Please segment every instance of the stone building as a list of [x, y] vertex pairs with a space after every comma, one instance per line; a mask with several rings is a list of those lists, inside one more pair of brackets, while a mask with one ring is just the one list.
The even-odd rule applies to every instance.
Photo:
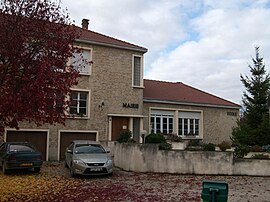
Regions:
[[[29, 141], [34, 143], [43, 154], [44, 160], [56, 160], [63, 159], [64, 155], [65, 149], [70, 142], [75, 139], [87, 139], [101, 141], [115, 141], [119, 133], [124, 130], [132, 130], [135, 139], [139, 140], [139, 136], [143, 126], [143, 58], [148, 49], [135, 45], [107, 36], [88, 30], [88, 20], [83, 20], [83, 28], [77, 28], [80, 32], [80, 38], [75, 41], [75, 45], [83, 49], [82, 55], [85, 60], [92, 61], [93, 64], [86, 63], [80, 70], [80, 78], [77, 86], [73, 86], [71, 97], [73, 101], [70, 107], [70, 113], [76, 117], [65, 120], [65, 126], [57, 124], [55, 125], [45, 125], [41, 127], [37, 127], [33, 124], [25, 123], [19, 123], [20, 130], [10, 129], [6, 129], [4, 137], [5, 141]], [[75, 55], [75, 58], [80, 58]]]
[[[200, 100], [207, 94], [197, 90], [193, 89], [192, 93], [197, 92], [201, 92], [201, 94], [194, 94], [194, 100], [171, 99], [168, 94], [163, 91], [157, 93], [160, 89], [159, 84], [167, 84], [164, 82], [158, 82], [147, 80], [143, 80], [143, 66], [144, 54], [148, 49], [123, 41], [88, 30], [88, 20], [83, 19], [82, 28], [77, 27], [81, 34], [79, 38], [75, 41], [75, 45], [83, 49], [83, 58], [89, 61], [93, 61], [93, 64], [86, 63], [79, 69], [81, 75], [78, 85], [72, 88], [70, 112], [75, 117], [66, 119], [65, 126], [57, 124], [53, 125], [46, 124], [40, 127], [24, 122], [19, 124], [20, 130], [8, 128], [5, 130], [4, 141], [28, 141], [33, 143], [43, 154], [44, 160], [60, 160], [64, 158], [65, 149], [70, 142], [75, 139], [86, 139], [100, 141], [115, 141], [120, 133], [127, 130], [131, 131], [134, 139], [138, 142], [142, 142], [141, 135], [142, 131], [151, 132], [151, 130], [155, 132], [174, 133], [186, 136], [186, 128], [189, 134], [194, 133], [197, 138], [201, 138], [218, 143], [222, 140], [228, 139], [231, 128], [235, 125], [239, 107], [235, 104], [208, 94], [207, 95], [215, 101], [208, 103], [204, 100]], [[183, 131], [181, 132], [179, 121], [183, 117]], [[158, 129], [158, 119], [163, 126]], [[177, 89], [177, 94], [181, 94], [181, 89]], [[174, 91], [172, 83], [170, 92]], [[185, 127], [186, 121], [189, 125]], [[75, 58], [80, 58], [76, 54]]]
[[215, 96], [179, 82], [178, 83], [166, 82], [162, 81], [144, 80], [144, 100], [143, 114], [145, 115], [144, 124], [145, 129], [150, 132], [167, 134], [171, 133], [176, 134], [184, 139], [200, 139], [205, 142], [217, 144], [221, 143], [223, 141], [230, 141], [230, 137], [232, 132], [232, 128], [236, 126], [236, 122], [239, 117], [239, 105]]

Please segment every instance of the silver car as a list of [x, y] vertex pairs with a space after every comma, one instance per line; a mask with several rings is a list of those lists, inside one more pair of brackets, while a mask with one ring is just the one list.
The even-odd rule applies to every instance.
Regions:
[[113, 170], [113, 162], [111, 156], [109, 155], [109, 151], [105, 151], [105, 150], [101, 145], [101, 144], [95, 141], [83, 140], [75, 140], [67, 147], [65, 155], [65, 165], [70, 169], [70, 173], [72, 177], [76, 175], [107, 175], [112, 174]]

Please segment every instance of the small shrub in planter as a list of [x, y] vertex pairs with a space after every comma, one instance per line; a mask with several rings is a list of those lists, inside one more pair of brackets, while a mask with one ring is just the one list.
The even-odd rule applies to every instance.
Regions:
[[203, 144], [203, 150], [206, 151], [215, 151], [215, 145], [211, 143], [205, 143], [207, 144]]
[[153, 134], [148, 134], [150, 135], [146, 136], [145, 141], [145, 143], [165, 143], [166, 141], [165, 136], [164, 138], [163, 134], [157, 134], [151, 133]]
[[270, 153], [270, 145], [265, 145], [262, 147], [263, 151], [268, 152]]
[[170, 140], [172, 142], [182, 142], [182, 138], [179, 136], [175, 134], [168, 134], [167, 136], [167, 140]]
[[192, 139], [190, 140], [189, 141], [188, 146], [201, 146], [202, 144], [201, 140], [199, 139]]
[[221, 151], [226, 151], [226, 150], [231, 148], [231, 144], [229, 142], [225, 141], [221, 142], [219, 145], [218, 143], [218, 147], [219, 147]]
[[253, 145], [255, 146], [251, 146], [250, 149], [251, 152], [259, 152], [263, 151], [262, 147], [258, 145]]
[[132, 138], [131, 138], [126, 142], [131, 143], [137, 143], [135, 142], [137, 141]]
[[249, 153], [249, 147], [246, 145], [238, 144], [240, 145], [235, 145], [234, 153], [233, 154], [234, 158], [242, 158]]
[[159, 146], [159, 150], [171, 150], [172, 149], [172, 145], [170, 143], [164, 142], [165, 143], [160, 143]]
[[269, 159], [269, 156], [265, 154], [254, 154], [256, 155], [252, 155], [251, 158], [258, 159]]
[[124, 131], [126, 132], [122, 132], [119, 136], [117, 140], [119, 143], [128, 142], [132, 135], [131, 136], [131, 131]]

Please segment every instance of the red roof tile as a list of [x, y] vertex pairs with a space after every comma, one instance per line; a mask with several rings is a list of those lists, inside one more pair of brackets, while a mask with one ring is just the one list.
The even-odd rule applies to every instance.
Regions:
[[91, 43], [96, 43], [121, 48], [134, 50], [145, 53], [147, 50], [146, 48], [129, 43], [118, 39], [114, 38], [89, 30], [81, 28], [76, 26], [75, 28], [79, 31], [80, 35], [80, 36], [79, 40], [83, 40], [87, 41]]
[[205, 105], [223, 106], [230, 107], [239, 108], [240, 106], [239, 105], [234, 103], [218, 97], [205, 92], [200, 90], [184, 84], [180, 82], [175, 83], [171, 82], [158, 81], [145, 79], [144, 82], [144, 90], [143, 94], [144, 100], [149, 100], [169, 102], [177, 102], [194, 104]]

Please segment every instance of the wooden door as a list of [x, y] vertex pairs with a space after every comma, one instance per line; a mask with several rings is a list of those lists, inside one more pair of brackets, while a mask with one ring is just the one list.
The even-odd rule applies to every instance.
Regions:
[[112, 136], [111, 140], [114, 141], [116, 141], [121, 133], [129, 130], [129, 117], [112, 117]]

